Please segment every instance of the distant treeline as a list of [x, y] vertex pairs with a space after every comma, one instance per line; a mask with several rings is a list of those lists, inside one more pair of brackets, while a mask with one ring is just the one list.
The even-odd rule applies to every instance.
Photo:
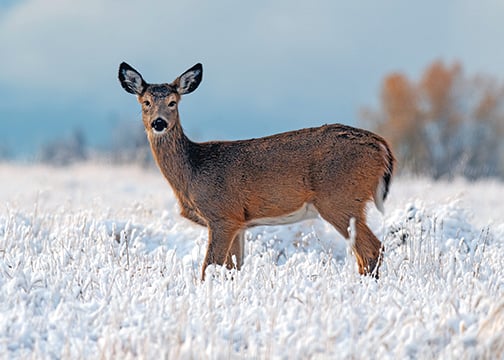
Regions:
[[466, 76], [460, 64], [447, 65], [440, 61], [436, 61], [428, 66], [418, 81], [412, 81], [402, 73], [393, 73], [386, 76], [383, 82], [378, 109], [362, 109], [361, 118], [364, 125], [381, 134], [390, 141], [398, 160], [399, 172], [433, 176], [434, 179], [445, 178], [450, 179], [456, 176], [461, 176], [471, 179], [486, 177], [495, 177], [504, 178], [504, 87], [493, 77], [482, 75]]
[[80, 130], [76, 130], [68, 137], [48, 142], [42, 146], [37, 153], [34, 160], [38, 162], [55, 166], [65, 166], [84, 161], [104, 161], [116, 164], [138, 164], [145, 167], [153, 165], [154, 163], [142, 123], [125, 120], [118, 122], [109, 144], [104, 148], [99, 149], [88, 146], [84, 133]]

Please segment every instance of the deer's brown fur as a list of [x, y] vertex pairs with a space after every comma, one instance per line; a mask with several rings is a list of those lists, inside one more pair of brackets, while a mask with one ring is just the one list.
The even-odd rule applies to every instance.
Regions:
[[[380, 263], [381, 244], [366, 224], [366, 204], [373, 199], [380, 210], [387, 195], [395, 161], [386, 141], [377, 135], [367, 131], [339, 124], [327, 125], [278, 134], [262, 138], [237, 141], [192, 142], [186, 137], [181, 126], [177, 106], [181, 96], [194, 91], [201, 81], [202, 69], [200, 63], [187, 71], [170, 84], [147, 84], [136, 70], [123, 62], [119, 71], [119, 79], [126, 90], [137, 95], [143, 109], [143, 120], [154, 157], [161, 171], [170, 184], [179, 202], [182, 216], [209, 228], [208, 246], [202, 270], [202, 279], [209, 264], [224, 264], [240, 268], [243, 260], [243, 231], [249, 227], [261, 224], [279, 224], [292, 222], [318, 214], [336, 228], [345, 238], [349, 238], [348, 228], [351, 218], [355, 219], [355, 241], [352, 245], [361, 275], [377, 271]], [[231, 262], [234, 255], [237, 263]]]

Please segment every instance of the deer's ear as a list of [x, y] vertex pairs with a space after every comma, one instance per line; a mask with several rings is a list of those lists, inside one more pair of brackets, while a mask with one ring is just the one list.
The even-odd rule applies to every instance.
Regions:
[[141, 95], [146, 90], [147, 84], [144, 80], [139, 72], [129, 65], [124, 62], [120, 64], [118, 76], [120, 82], [123, 88], [129, 93], [137, 95]]
[[177, 91], [180, 95], [188, 94], [194, 91], [199, 85], [202, 79], [203, 69], [202, 64], [198, 63], [189, 69], [177, 78], [174, 83], [176, 85]]

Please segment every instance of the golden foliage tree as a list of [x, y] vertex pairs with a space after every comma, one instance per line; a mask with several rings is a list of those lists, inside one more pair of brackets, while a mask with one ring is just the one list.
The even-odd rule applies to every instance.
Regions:
[[447, 65], [440, 61], [436, 61], [426, 68], [418, 83], [411, 81], [404, 74], [394, 73], [385, 77], [382, 85], [379, 110], [364, 109], [361, 116], [367, 126], [380, 133], [390, 141], [398, 159], [401, 170], [416, 174], [428, 174], [436, 178], [460, 175], [470, 178], [485, 176], [504, 176], [504, 142], [500, 140], [504, 134], [504, 89], [491, 77], [479, 75], [471, 78], [466, 77], [460, 64]]

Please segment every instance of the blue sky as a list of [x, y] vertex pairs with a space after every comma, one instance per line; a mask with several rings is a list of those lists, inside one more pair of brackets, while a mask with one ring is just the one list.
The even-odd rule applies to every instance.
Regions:
[[140, 110], [135, 97], [123, 91], [117, 80], [117, 67], [122, 60], [130, 63], [150, 82], [168, 82], [197, 62], [203, 62], [204, 77], [199, 89], [185, 98], [181, 105], [181, 121], [189, 137], [198, 140], [247, 138], [332, 122], [355, 124], [361, 106], [376, 106], [382, 79], [388, 72], [401, 71], [415, 78], [434, 60], [461, 61], [467, 74], [486, 73], [504, 80], [504, 47], [500, 44], [504, 38], [504, 2], [499, 0], [406, 2], [401, 0], [367, 1], [324, 1], [300, 2], [291, 0], [242, 2], [229, 0], [212, 1], [52, 0], [24, 0], [20, 1], [0, 1], [0, 143], [18, 153], [31, 154], [44, 142], [67, 135], [77, 128], [84, 132], [90, 144], [104, 146], [123, 123], [140, 122]]

